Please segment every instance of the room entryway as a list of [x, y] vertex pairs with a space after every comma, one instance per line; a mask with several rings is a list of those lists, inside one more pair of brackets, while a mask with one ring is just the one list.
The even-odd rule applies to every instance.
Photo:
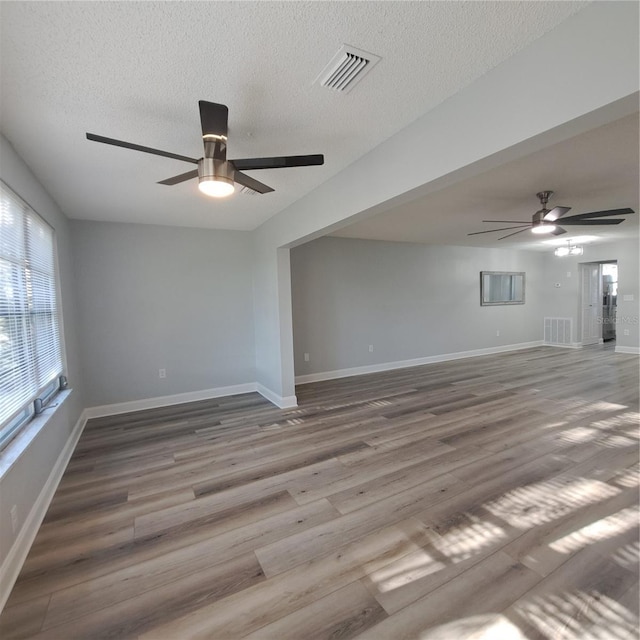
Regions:
[[617, 297], [618, 269], [617, 261], [602, 261], [604, 262], [584, 263], [580, 264], [581, 345], [585, 346], [605, 342], [613, 342], [616, 338], [616, 319]]

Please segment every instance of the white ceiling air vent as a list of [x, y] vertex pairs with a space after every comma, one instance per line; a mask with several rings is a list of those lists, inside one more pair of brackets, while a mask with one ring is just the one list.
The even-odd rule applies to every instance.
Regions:
[[242, 186], [240, 189], [240, 193], [242, 193], [246, 195], [258, 195], [258, 192], [251, 188], [246, 186]]
[[348, 45], [343, 45], [337, 53], [325, 67], [314, 82], [335, 91], [348, 92], [371, 70], [380, 59], [380, 57]]

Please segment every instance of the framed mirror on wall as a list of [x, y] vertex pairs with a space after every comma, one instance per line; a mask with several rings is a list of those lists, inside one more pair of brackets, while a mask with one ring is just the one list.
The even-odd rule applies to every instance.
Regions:
[[480, 271], [480, 290], [481, 294], [480, 298], [482, 306], [508, 305], [525, 304], [525, 272], [512, 272]]

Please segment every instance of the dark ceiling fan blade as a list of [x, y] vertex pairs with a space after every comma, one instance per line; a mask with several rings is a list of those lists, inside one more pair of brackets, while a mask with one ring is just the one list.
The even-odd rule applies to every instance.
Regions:
[[477, 235], [486, 233], [490, 233], [499, 231], [515, 229], [525, 227], [529, 227], [532, 225], [528, 224], [522, 224], [524, 225], [513, 226], [515, 227], [500, 228], [482, 231], [478, 232], [468, 233], [467, 235], [469, 236], [473, 235]]
[[525, 228], [520, 230], [502, 237], [498, 238], [498, 240], [506, 239], [506, 238], [510, 237], [519, 233], [521, 233], [527, 230], [527, 228]]
[[556, 206], [551, 210], [546, 213], [543, 218], [544, 221], [554, 221], [565, 215], [569, 210], [570, 212], [571, 207]]
[[262, 194], [275, 191], [274, 189], [266, 185], [243, 173], [236, 171], [234, 180], [235, 182], [255, 191]]
[[489, 223], [503, 223], [522, 224], [526, 224], [530, 225], [531, 223], [532, 222], [526, 221], [516, 221], [510, 220], [512, 221], [502, 220], [482, 220], [482, 222]]
[[196, 159], [164, 151], [152, 148], [131, 143], [89, 133], [85, 133], [88, 140], [89, 140], [129, 149], [143, 152], [187, 162], [197, 164], [198, 160]]
[[236, 169], [242, 171], [249, 170], [268, 169], [320, 165], [324, 164], [324, 156], [320, 154], [312, 155], [287, 156], [277, 157], [253, 158], [244, 159], [230, 160]]
[[163, 180], [158, 182], [158, 184], [169, 185], [175, 185], [188, 180], [194, 178], [198, 176], [198, 171], [197, 169]]
[[613, 216], [624, 215], [635, 213], [634, 209], [626, 208], [618, 209], [594, 212], [579, 214], [574, 215], [564, 219], [563, 223], [567, 220], [588, 219], [604, 217], [609, 217]]
[[575, 219], [569, 218], [562, 221], [562, 225], [580, 225], [589, 226], [608, 225], [612, 225], [619, 224], [625, 221], [624, 219], [611, 219], [611, 218], [599, 220], [595, 219], [585, 219], [579, 218]]
[[551, 233], [552, 235], [557, 236], [566, 233], [566, 230], [561, 227], [557, 226]]
[[200, 99], [199, 105], [202, 133], [204, 139], [208, 136], [215, 137], [221, 137], [226, 139], [228, 130], [228, 106], [201, 100]]

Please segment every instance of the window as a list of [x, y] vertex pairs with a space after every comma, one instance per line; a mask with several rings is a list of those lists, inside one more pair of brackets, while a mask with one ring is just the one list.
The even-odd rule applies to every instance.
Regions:
[[57, 379], [63, 371], [59, 333], [59, 318], [56, 295], [54, 230], [24, 202], [4, 184], [0, 182], [0, 449], [4, 446], [35, 413], [34, 402], [38, 399], [38, 407], [58, 389]]

